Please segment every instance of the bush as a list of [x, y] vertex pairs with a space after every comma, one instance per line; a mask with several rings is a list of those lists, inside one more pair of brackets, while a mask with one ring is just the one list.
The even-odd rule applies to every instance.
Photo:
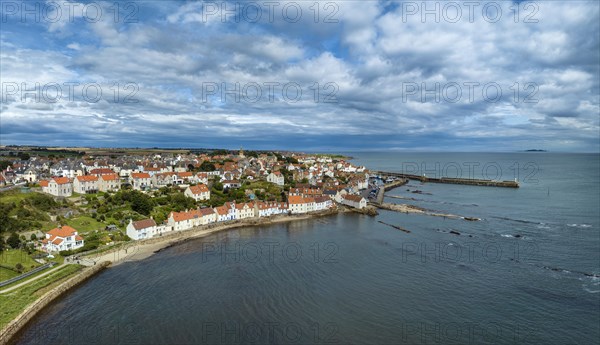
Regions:
[[15, 269], [20, 273], [22, 273], [24, 269], [24, 267], [21, 263], [17, 263], [15, 266]]

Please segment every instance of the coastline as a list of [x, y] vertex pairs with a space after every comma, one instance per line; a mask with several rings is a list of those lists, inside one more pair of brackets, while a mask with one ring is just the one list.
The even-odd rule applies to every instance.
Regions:
[[349, 213], [354, 211], [345, 207], [338, 207], [332, 210], [298, 215], [279, 215], [261, 219], [252, 218], [230, 222], [225, 224], [218, 224], [205, 225], [181, 231], [170, 233], [164, 236], [145, 240], [135, 241], [129, 245], [104, 252], [96, 256], [81, 257], [82, 259], [92, 261], [92, 264], [67, 278], [57, 286], [45, 293], [38, 299], [26, 307], [17, 317], [0, 329], [0, 345], [5, 345], [10, 343], [36, 315], [53, 301], [67, 293], [74, 288], [105, 269], [116, 266], [122, 263], [143, 260], [163, 250], [190, 240], [201, 238], [220, 232], [247, 227], [252, 227], [312, 219], [344, 213]]
[[138, 261], [145, 259], [165, 249], [185, 242], [194, 239], [206, 237], [216, 233], [239, 228], [260, 226], [297, 221], [302, 220], [306, 220], [343, 213], [353, 212], [352, 210], [344, 207], [339, 207], [332, 210], [296, 215], [278, 215], [267, 218], [251, 218], [228, 222], [224, 224], [215, 223], [196, 227], [181, 231], [175, 231], [162, 236], [144, 240], [132, 241], [132, 243], [126, 246], [107, 251], [95, 256], [83, 256], [84, 259], [98, 263], [107, 261], [110, 262], [109, 268], [125, 262]]

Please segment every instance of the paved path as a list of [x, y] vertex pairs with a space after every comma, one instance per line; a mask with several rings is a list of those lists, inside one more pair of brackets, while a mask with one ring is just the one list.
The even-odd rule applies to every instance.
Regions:
[[63, 264], [60, 264], [42, 273], [24, 281], [18, 284], [6, 289], [0, 291], [0, 294], [9, 292], [36, 280], [52, 273], [58, 269], [59, 268], [63, 266]]

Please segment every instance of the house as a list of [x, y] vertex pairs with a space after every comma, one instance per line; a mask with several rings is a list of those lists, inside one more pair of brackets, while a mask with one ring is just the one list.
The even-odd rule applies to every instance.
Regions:
[[173, 185], [177, 184], [178, 178], [177, 179], [177, 174], [173, 172], [165, 172], [163, 173], [157, 173], [153, 175], [151, 179], [152, 181], [152, 185], [156, 188], [158, 188], [169, 185]]
[[105, 168], [94, 168], [96, 169], [92, 169], [89, 171], [89, 175], [94, 175], [98, 177], [99, 177], [103, 175], [108, 175], [115, 174], [115, 171], [111, 170], [113, 169]]
[[138, 240], [150, 238], [156, 236], [157, 229], [157, 225], [151, 217], [150, 219], [146, 219], [134, 222], [130, 218], [130, 221], [126, 228], [126, 232], [129, 237], [133, 240]]
[[134, 190], [143, 190], [149, 188], [151, 185], [151, 178], [149, 174], [144, 172], [140, 173], [132, 173], [131, 176], [131, 180], [130, 180]]
[[93, 175], [85, 175], [83, 176], [78, 176], [74, 178], [73, 185], [73, 191], [77, 193], [84, 194], [96, 193], [99, 189], [98, 177]]
[[42, 187], [42, 191], [51, 195], [59, 197], [70, 197], [73, 191], [73, 187], [70, 179], [66, 177], [54, 177], [49, 180], [44, 180], [40, 182], [40, 186]]
[[119, 175], [113, 173], [111, 174], [103, 174], [99, 176], [98, 185], [99, 192], [100, 191], [104, 192], [111, 191], [115, 191], [119, 189], [120, 187], [120, 180]]
[[30, 168], [26, 170], [23, 175], [23, 179], [29, 182], [33, 183], [37, 181], [37, 173], [32, 169]]
[[249, 203], [243, 203], [237, 204], [235, 205], [236, 213], [236, 219], [240, 219], [251, 218], [255, 216], [254, 208], [254, 204], [251, 202]]
[[238, 188], [242, 185], [241, 184], [239, 180], [224, 180], [222, 182], [224, 190], [225, 189]]
[[310, 212], [314, 210], [314, 205], [315, 203], [314, 198], [310, 197], [305, 198], [301, 196], [296, 195], [292, 195], [288, 197], [289, 212], [293, 214], [298, 214]]
[[194, 215], [186, 211], [187, 212], [171, 212], [168, 217], [167, 222], [168, 226], [170, 226], [173, 231], [179, 231], [189, 229], [194, 226]]
[[74, 250], [84, 247], [84, 239], [79, 235], [77, 230], [69, 226], [63, 226], [61, 227], [55, 228], [46, 233], [45, 237], [42, 241], [42, 249], [48, 252], [64, 251], [69, 250]]
[[314, 198], [315, 203], [314, 210], [317, 211], [327, 210], [333, 206], [333, 202], [331, 198], [327, 196], [318, 196]]
[[367, 200], [362, 197], [358, 195], [346, 194], [341, 198], [341, 203], [348, 206], [356, 208], [361, 209], [367, 206]]
[[207, 186], [203, 184], [198, 184], [200, 185], [191, 186], [187, 187], [184, 193], [187, 196], [194, 199], [196, 201], [205, 200], [209, 200], [210, 198], [210, 191]]
[[279, 210], [279, 203], [273, 201], [269, 202], [257, 201], [255, 204], [255, 214], [259, 217], [268, 217], [280, 213]]
[[267, 182], [270, 182], [280, 186], [283, 186], [285, 183], [284, 176], [278, 171], [274, 171], [276, 172], [271, 172], [267, 177]]
[[217, 221], [221, 222], [222, 221], [235, 220], [236, 218], [236, 210], [235, 203], [226, 202], [223, 206], [217, 207], [215, 208], [217, 215]]

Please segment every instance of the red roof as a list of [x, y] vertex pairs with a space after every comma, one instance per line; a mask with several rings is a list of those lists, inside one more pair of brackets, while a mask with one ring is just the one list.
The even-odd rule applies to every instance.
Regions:
[[146, 220], [142, 220], [134, 222], [133, 221], [133, 225], [136, 230], [138, 230], [155, 226], [157, 225], [153, 219], [144, 219]]
[[62, 238], [68, 237], [73, 235], [78, 231], [73, 228], [69, 226], [65, 225], [65, 226], [60, 227], [52, 229], [53, 230], [48, 231], [48, 234], [58, 237], [64, 237]]
[[47, 180], [44, 180], [40, 181], [40, 186], [43, 187], [47, 187], [49, 183], [49, 181]]
[[200, 185], [190, 186], [189, 188], [193, 195], [194, 194], [199, 194], [209, 192], [209, 190], [207, 186], [203, 184], [198, 184]]
[[55, 182], [56, 183], [60, 185], [65, 184], [66, 184], [70, 183], [70, 179], [66, 177], [54, 177], [53, 179]]
[[146, 178], [150, 178], [150, 175], [147, 173], [143, 173], [144, 172], [140, 173], [133, 173], [131, 174], [132, 178], [137, 179]]
[[111, 169], [107, 168], [95, 168], [97, 169], [92, 169], [89, 174], [100, 175], [114, 174], [114, 171]]
[[77, 176], [77, 180], [81, 182], [93, 182], [98, 181], [98, 177], [93, 175], [86, 175], [82, 176]]
[[107, 174], [101, 175], [101, 177], [100, 178], [105, 181], [116, 180], [120, 179], [118, 175], [113, 173], [114, 174]]

